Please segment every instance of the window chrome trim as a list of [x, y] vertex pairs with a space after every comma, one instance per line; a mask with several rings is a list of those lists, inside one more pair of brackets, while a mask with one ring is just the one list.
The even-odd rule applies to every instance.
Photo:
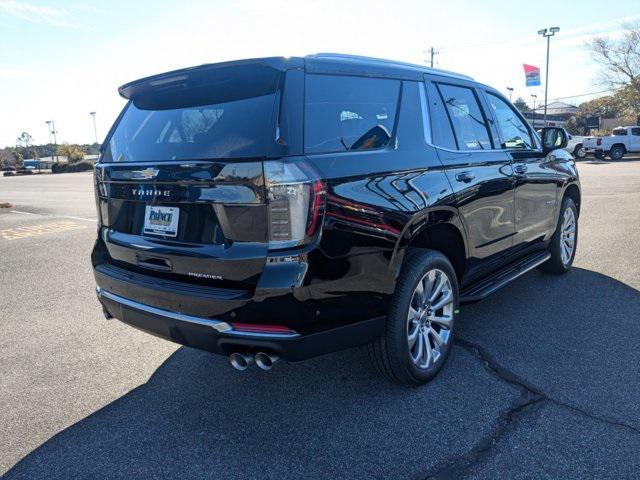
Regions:
[[158, 308], [144, 304], [135, 301], [115, 294], [103, 289], [100, 287], [96, 287], [96, 291], [98, 298], [105, 298], [130, 308], [147, 313], [183, 322], [211, 327], [218, 332], [227, 335], [247, 337], [272, 338], [274, 339], [285, 338], [292, 338], [300, 336], [297, 332], [285, 333], [272, 333], [248, 332], [235, 330], [229, 323], [202, 317], [193, 316]]

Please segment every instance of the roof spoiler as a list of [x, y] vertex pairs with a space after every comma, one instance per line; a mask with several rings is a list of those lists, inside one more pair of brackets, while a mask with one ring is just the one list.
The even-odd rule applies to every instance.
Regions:
[[124, 84], [118, 88], [119, 94], [124, 98], [130, 100], [155, 92], [161, 92], [170, 89], [189, 86], [189, 84], [198, 85], [211, 81], [222, 69], [249, 67], [277, 70], [281, 71], [304, 67], [304, 62], [301, 58], [271, 57], [267, 58], [251, 59], [208, 64], [175, 70], [143, 78]]

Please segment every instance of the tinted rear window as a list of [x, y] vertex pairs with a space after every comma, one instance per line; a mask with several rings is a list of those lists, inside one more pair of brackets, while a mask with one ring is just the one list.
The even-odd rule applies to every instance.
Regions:
[[304, 148], [306, 153], [323, 153], [353, 150], [369, 150], [385, 147], [389, 142], [393, 132], [400, 85], [399, 80], [342, 76], [307, 75], [305, 89], [305, 109]]
[[110, 137], [102, 157], [103, 162], [130, 162], [255, 157], [263, 157], [274, 153], [276, 146], [276, 115], [279, 104], [279, 74], [273, 71], [255, 70], [257, 77], [245, 68], [241, 69], [229, 69], [216, 72], [207, 77], [166, 86], [162, 84], [154, 90], [152, 85], [129, 103]]

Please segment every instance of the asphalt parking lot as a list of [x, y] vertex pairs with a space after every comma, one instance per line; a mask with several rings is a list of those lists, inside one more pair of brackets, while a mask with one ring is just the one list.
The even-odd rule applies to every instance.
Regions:
[[584, 188], [578, 250], [574, 268], [566, 277], [551, 277], [533, 271], [483, 302], [463, 307], [454, 353], [438, 378], [424, 388], [410, 389], [390, 385], [369, 366], [364, 352], [356, 349], [293, 365], [281, 362], [270, 372], [232, 370], [226, 359], [157, 339], [114, 321], [104, 321], [95, 298], [89, 255], [95, 233], [95, 210], [90, 173], [0, 179], [0, 201], [12, 202], [14, 209], [0, 209], [0, 473], [8, 479], [67, 478], [350, 478], [639, 478], [640, 472], [640, 158], [614, 162], [581, 161], [579, 167]]

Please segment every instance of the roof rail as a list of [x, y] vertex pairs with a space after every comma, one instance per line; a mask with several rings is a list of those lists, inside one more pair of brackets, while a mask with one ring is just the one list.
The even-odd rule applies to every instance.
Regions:
[[332, 59], [341, 59], [375, 63], [393, 66], [409, 67], [415, 69], [423, 70], [427, 73], [432, 73], [436, 75], [440, 75], [475, 81], [472, 77], [467, 75], [442, 69], [435, 68], [399, 61], [358, 55], [326, 52], [322, 52], [305, 56], [305, 58]]

